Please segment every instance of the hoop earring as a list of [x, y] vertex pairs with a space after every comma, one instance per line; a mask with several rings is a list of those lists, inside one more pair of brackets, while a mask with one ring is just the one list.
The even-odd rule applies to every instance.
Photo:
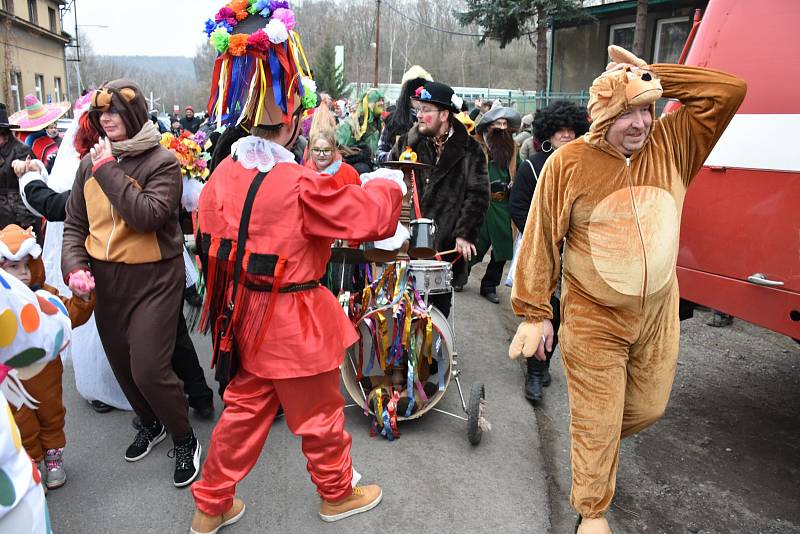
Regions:
[[[550, 153], [553, 149], [553, 147], [549, 140], [545, 140], [545, 141], [541, 143], [540, 147], [541, 151]], [[549, 146], [549, 148], [545, 148], [545, 144], [546, 142]]]

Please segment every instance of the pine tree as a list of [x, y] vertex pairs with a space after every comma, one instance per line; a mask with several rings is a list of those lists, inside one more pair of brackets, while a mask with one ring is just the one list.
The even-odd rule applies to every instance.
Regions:
[[313, 69], [314, 79], [317, 85], [318, 92], [327, 92], [333, 98], [337, 100], [349, 92], [350, 86], [344, 81], [343, 65], [337, 69], [335, 62], [335, 48], [331, 41], [326, 41], [324, 45], [317, 54]]
[[[536, 44], [536, 86], [540, 91], [547, 88], [547, 66], [548, 56], [546, 35], [548, 25], [553, 19], [566, 20], [578, 20], [587, 18], [580, 0], [474, 0], [468, 4], [468, 10], [457, 15], [462, 24], [477, 24], [483, 31], [482, 43], [489, 39], [498, 41], [502, 49], [512, 41], [526, 36]], [[530, 38], [535, 34], [535, 40]]]

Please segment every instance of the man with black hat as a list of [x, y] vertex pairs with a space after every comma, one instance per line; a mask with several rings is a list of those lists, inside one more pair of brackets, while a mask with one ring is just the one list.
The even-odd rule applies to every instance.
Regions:
[[471, 262], [471, 266], [480, 262], [491, 247], [491, 258], [480, 286], [480, 294], [493, 303], [500, 303], [496, 290], [501, 280], [505, 262], [513, 259], [513, 239], [510, 214], [508, 206], [508, 192], [512, 179], [521, 162], [518, 155], [518, 150], [512, 135], [520, 128], [521, 116], [516, 110], [498, 105], [482, 117], [476, 128], [476, 136], [484, 151], [488, 160], [488, 171], [491, 193], [491, 201], [486, 217], [480, 230], [477, 245], [477, 253]]
[[18, 125], [10, 123], [5, 104], [0, 103], [0, 229], [10, 224], [18, 224], [23, 227], [31, 226], [37, 222], [27, 210], [24, 205], [19, 194], [16, 175], [12, 167], [12, 161], [19, 159], [24, 160], [29, 157], [34, 160], [34, 155], [30, 148], [20, 141], [11, 133], [11, 129], [17, 129]]
[[[415, 174], [420, 216], [434, 220], [437, 228], [434, 244], [439, 251], [456, 249], [457, 253], [446, 255], [441, 259], [455, 262], [453, 266], [453, 287], [459, 292], [468, 278], [468, 262], [475, 255], [478, 233], [489, 205], [489, 188], [486, 159], [479, 144], [468, 134], [464, 125], [454, 117], [461, 108], [461, 99], [454, 95], [453, 89], [444, 83], [428, 82], [415, 93], [418, 123], [397, 140], [389, 159], [394, 160], [408, 147], [417, 153], [417, 162], [433, 165], [432, 169]], [[430, 302], [447, 316], [450, 312], [451, 298], [450, 294], [431, 295]]]

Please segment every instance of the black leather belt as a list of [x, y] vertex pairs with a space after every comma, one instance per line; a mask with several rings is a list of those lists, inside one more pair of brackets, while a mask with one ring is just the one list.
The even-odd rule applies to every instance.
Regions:
[[[310, 281], [307, 282], [295, 284], [291, 284], [278, 288], [278, 293], [287, 293], [296, 292], [313, 289], [320, 286], [319, 281]], [[244, 286], [249, 289], [255, 291], [271, 292], [273, 288], [272, 284], [259, 284], [245, 281]]]

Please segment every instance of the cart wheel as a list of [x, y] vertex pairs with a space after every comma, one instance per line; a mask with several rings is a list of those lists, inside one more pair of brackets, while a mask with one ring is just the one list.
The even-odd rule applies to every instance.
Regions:
[[468, 432], [467, 436], [469, 441], [472, 445], [478, 445], [482, 437], [482, 430], [479, 425], [479, 420], [482, 415], [482, 402], [485, 398], [484, 384], [477, 382], [471, 386], [468, 407]]

